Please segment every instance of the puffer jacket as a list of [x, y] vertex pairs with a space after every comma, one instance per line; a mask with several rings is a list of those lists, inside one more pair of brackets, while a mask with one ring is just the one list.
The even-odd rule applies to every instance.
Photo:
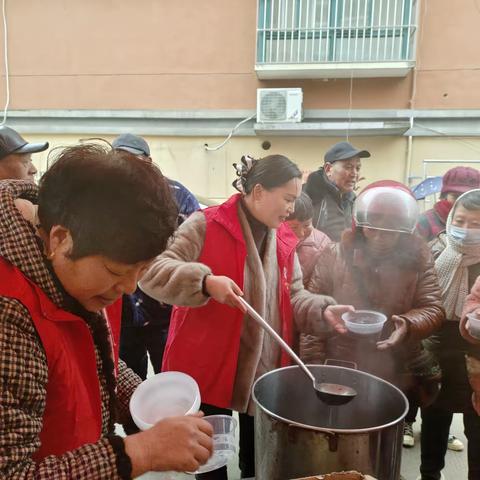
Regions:
[[[312, 233], [306, 238], [298, 243], [296, 250], [299, 262], [301, 266], [304, 286], [307, 287], [318, 260], [324, 249], [332, 243], [328, 236], [316, 229], [313, 229]], [[306, 363], [323, 363], [324, 358], [320, 355], [324, 352], [324, 339], [322, 333], [322, 337], [317, 337], [304, 333], [300, 333], [295, 342], [295, 348], [301, 355]]]
[[[408, 391], [422, 378], [438, 381], [440, 372], [433, 360], [423, 349], [421, 341], [440, 328], [444, 320], [444, 314], [440, 292], [427, 244], [421, 238], [409, 236], [400, 239], [397, 251], [385, 258], [375, 260], [368, 257], [361, 234], [350, 231], [343, 234], [342, 242], [326, 248], [320, 257], [307, 287], [311, 292], [331, 295], [340, 304], [351, 304], [357, 309], [368, 309], [384, 313], [388, 319], [381, 334], [381, 338], [372, 339], [359, 337], [349, 333], [343, 335], [329, 334], [322, 342], [311, 337], [302, 341], [301, 355], [311, 363], [315, 360], [322, 361], [326, 356], [321, 345], [326, 345], [326, 355], [335, 360], [346, 360], [355, 362], [360, 370], [364, 370], [381, 377]], [[398, 315], [407, 321], [408, 333], [406, 340], [398, 347], [381, 352], [376, 349], [376, 341], [388, 338], [393, 331], [392, 315]]]
[[316, 229], [313, 229], [310, 235], [298, 243], [296, 249], [297, 255], [301, 266], [304, 285], [307, 285], [317, 262], [319, 256], [322, 252], [331, 242], [328, 236]]
[[314, 210], [312, 223], [315, 228], [325, 233], [334, 242], [339, 242], [343, 231], [350, 228], [352, 224], [352, 218], [353, 204], [356, 198], [354, 193], [350, 192], [342, 194], [339, 190], [326, 176], [322, 167], [319, 170], [310, 174], [304, 187], [304, 191], [311, 198]]

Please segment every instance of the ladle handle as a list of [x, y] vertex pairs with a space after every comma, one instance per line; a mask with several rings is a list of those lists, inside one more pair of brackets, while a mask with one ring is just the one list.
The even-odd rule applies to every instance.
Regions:
[[252, 306], [241, 297], [238, 297], [247, 310], [251, 317], [275, 339], [280, 345], [292, 358], [311, 380], [315, 384], [316, 380], [312, 373], [308, 369], [302, 361], [290, 347], [274, 329], [260, 316]]

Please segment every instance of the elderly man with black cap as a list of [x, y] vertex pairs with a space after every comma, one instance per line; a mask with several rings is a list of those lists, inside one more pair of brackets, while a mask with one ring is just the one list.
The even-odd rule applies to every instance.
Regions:
[[359, 150], [348, 142], [344, 141], [336, 144], [327, 151], [324, 158], [325, 162], [323, 167], [309, 175], [304, 190], [310, 197], [314, 206], [313, 226], [327, 234], [333, 241], [338, 242], [344, 229], [351, 227], [353, 203], [355, 199], [354, 189], [358, 181], [361, 165], [361, 158], [371, 157], [367, 150]]
[[46, 150], [49, 146], [49, 142], [37, 143], [29, 143], [17, 132], [11, 128], [6, 126], [0, 126], [0, 180], [12, 179], [19, 180], [27, 180], [34, 181], [34, 175], [38, 172], [32, 162], [31, 154]]

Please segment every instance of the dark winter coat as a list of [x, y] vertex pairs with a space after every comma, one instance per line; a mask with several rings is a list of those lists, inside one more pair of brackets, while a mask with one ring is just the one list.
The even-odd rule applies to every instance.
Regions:
[[352, 212], [355, 195], [353, 192], [342, 194], [339, 190], [326, 176], [322, 167], [319, 170], [310, 174], [303, 190], [308, 194], [312, 201], [314, 209], [313, 218], [313, 227], [325, 233], [331, 240], [336, 242], [340, 241], [341, 235], [344, 230], [352, 227]]
[[[372, 339], [360, 337], [350, 333], [342, 335], [332, 334], [325, 340], [327, 357], [355, 362], [360, 370], [367, 371], [392, 382], [407, 392], [420, 378], [438, 380], [439, 372], [430, 355], [425, 355], [420, 341], [428, 337], [440, 328], [444, 320], [444, 314], [439, 286], [427, 244], [420, 238], [409, 236], [400, 239], [397, 251], [385, 258], [379, 259], [369, 258], [361, 234], [348, 231], [343, 236], [342, 242], [325, 249], [319, 259], [308, 286], [310, 292], [330, 295], [340, 304], [352, 305], [357, 309], [367, 309], [384, 313], [388, 319], [379, 338]], [[399, 346], [383, 352], [377, 351], [376, 342], [389, 337], [394, 328], [391, 318], [394, 314], [408, 321], [408, 338]], [[320, 343], [312, 340], [302, 342], [301, 354], [311, 362], [317, 357], [320, 362], [324, 357]]]

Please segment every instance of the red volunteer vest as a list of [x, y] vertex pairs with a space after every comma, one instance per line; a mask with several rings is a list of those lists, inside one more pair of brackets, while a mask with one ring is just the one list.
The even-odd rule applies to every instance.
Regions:
[[[97, 442], [101, 438], [102, 423], [100, 390], [93, 339], [85, 320], [57, 307], [39, 287], [30, 280], [18, 269], [0, 256], [0, 296], [14, 298], [21, 302], [29, 312], [41, 341], [46, 355], [48, 366], [48, 380], [46, 396], [46, 403], [40, 435], [41, 446], [34, 456], [35, 461], [39, 461], [49, 455], [61, 455], [85, 444]], [[116, 366], [118, 359], [118, 349], [121, 315], [121, 299], [107, 309], [107, 316], [110, 326], [111, 336]]]
[[[224, 408], [230, 408], [237, 365], [243, 316], [240, 311], [210, 299], [207, 305], [195, 308], [183, 307], [175, 307], [172, 314], [168, 339], [164, 355], [163, 371], [181, 371], [193, 377], [199, 385], [202, 402]], [[237, 211], [237, 204], [241, 196], [235, 195], [222, 205], [209, 208], [204, 211], [206, 218], [206, 232], [204, 246], [198, 261], [210, 267], [214, 275], [222, 275], [231, 278], [243, 290], [246, 255], [246, 247]], [[291, 346], [293, 337], [292, 312], [290, 297], [290, 286], [293, 270], [293, 261], [297, 239], [289, 227], [283, 226], [277, 230], [277, 255], [279, 270], [279, 307], [282, 324], [282, 336]], [[282, 355], [282, 366], [290, 364], [287, 356]]]

